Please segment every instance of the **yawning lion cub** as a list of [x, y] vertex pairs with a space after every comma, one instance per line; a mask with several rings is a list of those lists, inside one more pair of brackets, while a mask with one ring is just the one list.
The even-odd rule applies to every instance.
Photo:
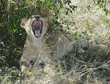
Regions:
[[[47, 20], [49, 19], [45, 18], [42, 18], [38, 15], [34, 15], [28, 19], [26, 18], [22, 19], [21, 23], [21, 27], [22, 27], [26, 30], [27, 34], [26, 42], [25, 42], [23, 54], [20, 60], [20, 62], [21, 70], [24, 71], [24, 70], [29, 68], [30, 64], [32, 66], [34, 62], [39, 58], [37, 57], [41, 57], [42, 59], [44, 59], [50, 55], [49, 53], [45, 53], [49, 51], [49, 49], [46, 45], [46, 40], [45, 42], [44, 34], [46, 33], [48, 24], [47, 25]], [[43, 56], [43, 58], [42, 57]]]
[[44, 36], [47, 31], [48, 27], [48, 18], [42, 17], [41, 17], [38, 15], [34, 15], [28, 19], [26, 18], [22, 19], [21, 23], [21, 27], [22, 27], [26, 30], [27, 34], [26, 42], [25, 42], [23, 54], [20, 60], [20, 65], [21, 69], [23, 72], [27, 70], [32, 69], [33, 64], [37, 61], [38, 64], [40, 62], [38, 61], [42, 61], [46, 64], [51, 62], [52, 60], [61, 58], [70, 48], [71, 50], [72, 44], [72, 39], [68, 39], [71, 37], [66, 35], [61, 32], [55, 32], [50, 35], [48, 35], [47, 40]]

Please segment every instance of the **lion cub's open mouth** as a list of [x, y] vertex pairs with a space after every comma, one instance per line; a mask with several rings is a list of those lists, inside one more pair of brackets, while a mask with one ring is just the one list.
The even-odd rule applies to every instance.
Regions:
[[32, 25], [32, 29], [35, 36], [36, 37], [38, 38], [41, 37], [42, 33], [43, 22], [40, 20], [36, 20], [34, 21], [33, 21]]

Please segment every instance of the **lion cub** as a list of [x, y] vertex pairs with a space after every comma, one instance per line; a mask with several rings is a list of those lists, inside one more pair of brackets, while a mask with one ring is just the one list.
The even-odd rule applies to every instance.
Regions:
[[47, 47], [46, 42], [44, 36], [45, 32], [46, 34], [48, 24], [47, 23], [48, 18], [42, 18], [38, 15], [34, 15], [28, 19], [27, 18], [23, 18], [21, 22], [21, 27], [23, 27], [26, 31], [27, 35], [26, 42], [25, 42], [23, 54], [20, 60], [20, 65], [22, 73], [23, 72], [28, 69], [29, 69], [30, 65], [32, 66], [36, 61], [36, 60], [40, 59], [44, 60], [51, 55], [47, 52], [49, 52], [49, 47]]
[[46, 64], [49, 63], [49, 64], [54, 60], [58, 60], [60, 58], [67, 52], [72, 48], [73, 40], [73, 36], [71, 39], [69, 35], [64, 34], [61, 32], [60, 31], [52, 33], [53, 34], [48, 35], [48, 37], [46, 38], [43, 36], [46, 34], [48, 27], [48, 18], [44, 18], [43, 16], [43, 18], [38, 15], [34, 15], [28, 19], [26, 18], [22, 19], [21, 23], [21, 27], [22, 27], [26, 30], [27, 34], [26, 42], [25, 42], [23, 54], [20, 60], [20, 65], [22, 73], [23, 72], [27, 70], [32, 69], [34, 63], [37, 62], [39, 64], [40, 61], [43, 61], [45, 65]]

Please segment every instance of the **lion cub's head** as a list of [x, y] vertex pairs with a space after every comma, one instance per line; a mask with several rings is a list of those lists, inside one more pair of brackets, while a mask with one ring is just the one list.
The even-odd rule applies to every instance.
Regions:
[[44, 18], [40, 17], [40, 15], [35, 15], [31, 16], [28, 20], [27, 18], [23, 18], [21, 21], [21, 27], [23, 27], [26, 31], [29, 36], [32, 36], [30, 37], [36, 39], [37, 38], [38, 39], [43, 37], [47, 30], [47, 25], [48, 27], [47, 20], [49, 19], [42, 17]]

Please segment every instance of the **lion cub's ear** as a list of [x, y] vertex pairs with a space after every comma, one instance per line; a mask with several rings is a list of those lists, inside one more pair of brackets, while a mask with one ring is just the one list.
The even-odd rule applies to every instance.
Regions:
[[27, 21], [27, 18], [23, 18], [21, 21], [20, 27], [21, 26], [23, 28], [25, 28], [25, 25]]

